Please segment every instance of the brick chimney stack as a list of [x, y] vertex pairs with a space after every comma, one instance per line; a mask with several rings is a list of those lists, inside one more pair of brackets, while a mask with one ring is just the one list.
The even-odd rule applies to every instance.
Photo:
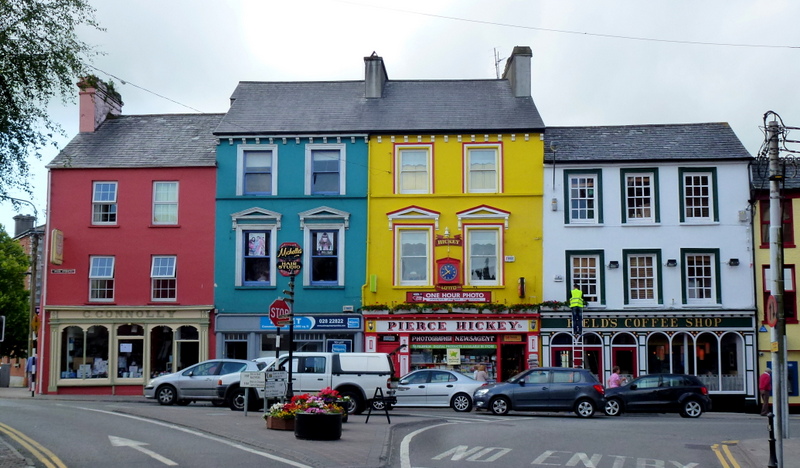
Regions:
[[373, 52], [371, 56], [364, 58], [365, 64], [365, 98], [381, 98], [383, 93], [384, 84], [388, 81], [388, 76], [384, 64], [383, 59]]
[[79, 110], [80, 114], [79, 129], [80, 133], [89, 132], [93, 132], [110, 116], [115, 116], [120, 115], [123, 104], [120, 94], [115, 91], [112, 86], [93, 76], [88, 76], [76, 84], [80, 88], [79, 97]]
[[17, 237], [33, 229], [36, 218], [31, 215], [17, 215], [13, 217], [15, 222], [14, 237]]
[[530, 47], [526, 46], [516, 46], [513, 50], [511, 57], [507, 60], [502, 79], [508, 79], [511, 85], [513, 93], [515, 97], [531, 97], [531, 65], [532, 51]]

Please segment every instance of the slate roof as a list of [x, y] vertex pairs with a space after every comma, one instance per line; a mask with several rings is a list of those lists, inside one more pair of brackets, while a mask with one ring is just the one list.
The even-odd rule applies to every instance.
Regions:
[[224, 114], [160, 114], [158, 115], [123, 115], [107, 119], [93, 133], [78, 133], [46, 167], [50, 168], [110, 168], [215, 166], [217, 140], [211, 134]]
[[[800, 161], [797, 161], [793, 158], [788, 158], [784, 156], [780, 158], [781, 163], [779, 165], [782, 169], [784, 178], [780, 188], [784, 190], [790, 190], [795, 191], [800, 190]], [[750, 168], [751, 178], [751, 188], [755, 190], [769, 192], [770, 188], [769, 173], [769, 159], [754, 161]]]
[[531, 97], [514, 97], [508, 80], [450, 80], [386, 81], [382, 98], [365, 98], [365, 81], [312, 82], [240, 82], [232, 96], [232, 105], [215, 132], [218, 136], [239, 135], [352, 133], [409, 133], [418, 132], [433, 133], [479, 131], [504, 132], [543, 131], [544, 123]]
[[[752, 157], [727, 123], [717, 123], [609, 126], [573, 127], [548, 127], [545, 133], [545, 163], [561, 162], [580, 163], [640, 162], [722, 160], [750, 160]], [[555, 145], [555, 157], [551, 148]]]

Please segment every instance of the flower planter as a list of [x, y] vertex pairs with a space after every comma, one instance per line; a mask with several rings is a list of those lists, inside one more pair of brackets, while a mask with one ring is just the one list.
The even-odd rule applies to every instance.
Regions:
[[266, 426], [268, 429], [293, 431], [295, 428], [295, 419], [285, 419], [268, 416], [266, 420]]
[[296, 438], [310, 440], [339, 440], [341, 437], [343, 417], [340, 413], [297, 413], [295, 416], [295, 425], [294, 430]]

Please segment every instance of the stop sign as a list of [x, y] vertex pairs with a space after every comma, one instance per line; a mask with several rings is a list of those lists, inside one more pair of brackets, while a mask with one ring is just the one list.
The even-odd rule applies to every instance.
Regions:
[[289, 325], [291, 321], [291, 310], [287, 302], [282, 299], [275, 299], [269, 307], [269, 317], [272, 323], [277, 327], [281, 327]]

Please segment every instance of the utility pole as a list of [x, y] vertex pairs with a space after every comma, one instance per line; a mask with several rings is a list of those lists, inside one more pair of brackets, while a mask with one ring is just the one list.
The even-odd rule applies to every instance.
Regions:
[[783, 468], [783, 438], [788, 435], [788, 394], [786, 386], [785, 330], [783, 270], [781, 184], [783, 177], [783, 172], [780, 167], [778, 141], [780, 131], [778, 121], [772, 120], [767, 127], [767, 141], [768, 145], [770, 200], [769, 208], [770, 218], [769, 232], [770, 246], [770, 290], [777, 303], [778, 320], [776, 326], [772, 328], [770, 333], [772, 369], [773, 411], [775, 415], [775, 447], [778, 466]]

